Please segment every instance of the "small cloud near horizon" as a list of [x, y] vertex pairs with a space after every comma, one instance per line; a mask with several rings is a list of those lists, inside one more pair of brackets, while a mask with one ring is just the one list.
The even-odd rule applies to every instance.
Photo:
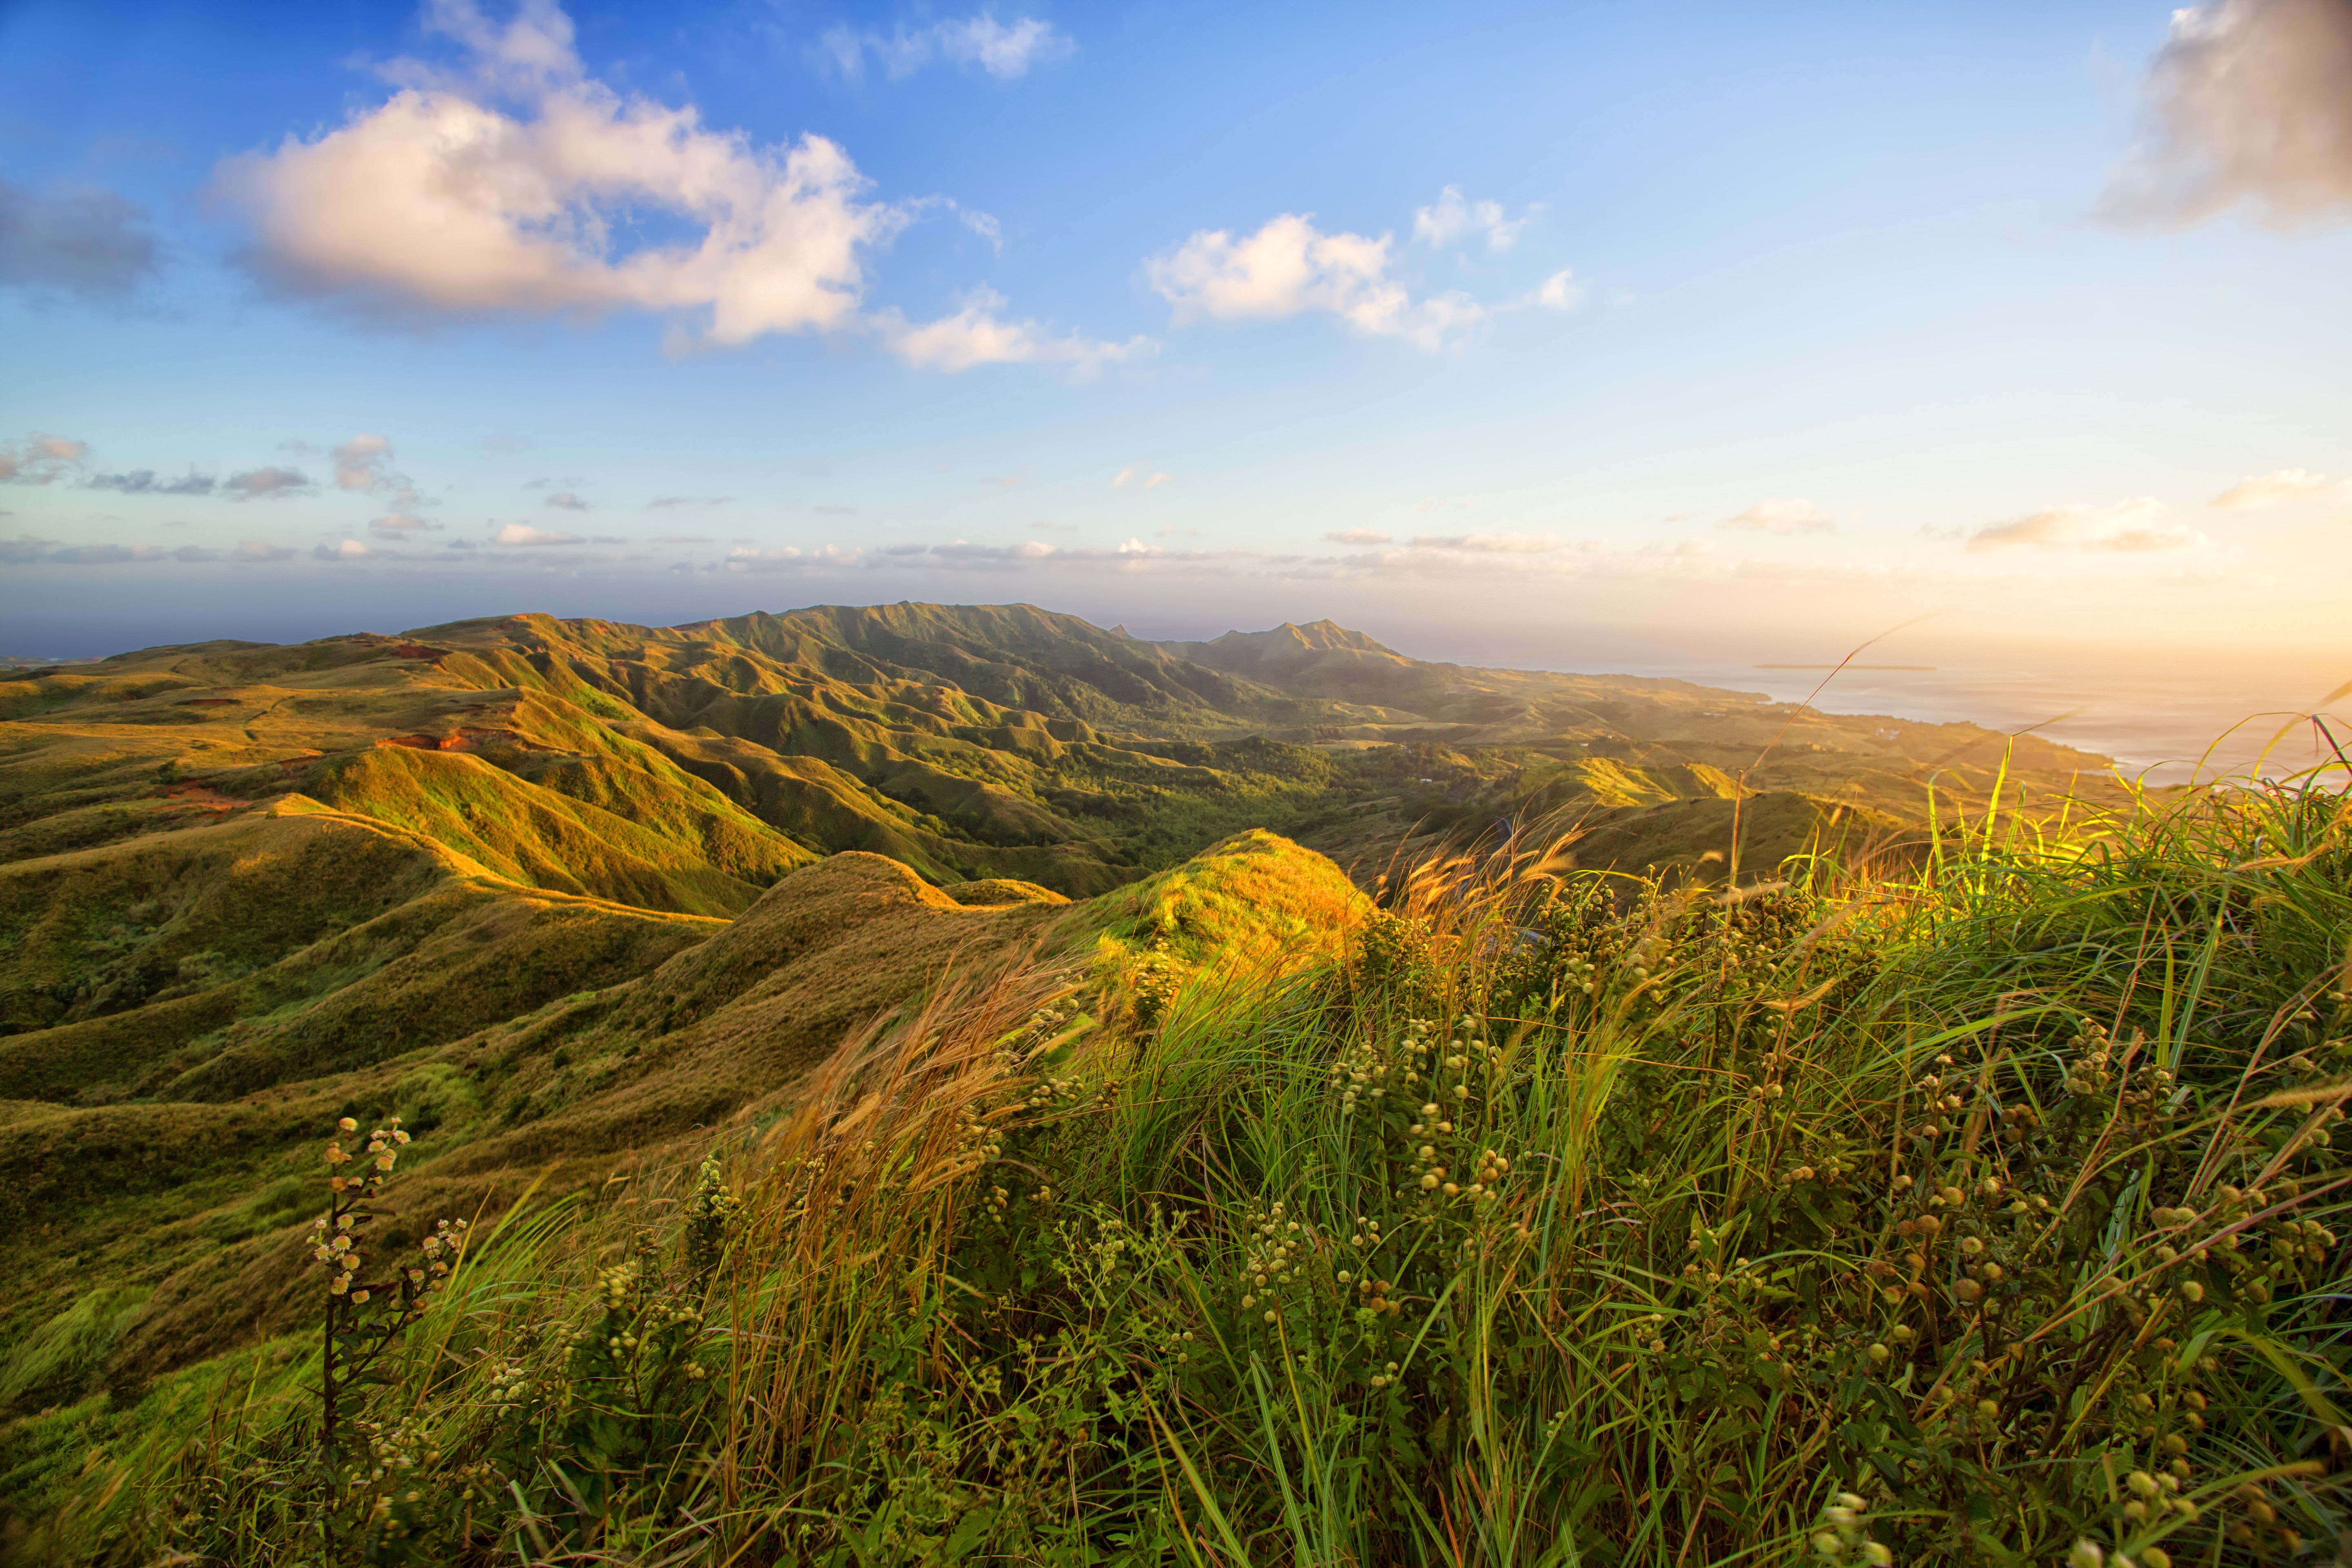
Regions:
[[300, 470], [270, 466], [233, 475], [220, 485], [221, 492], [232, 500], [276, 499], [312, 493], [315, 489], [313, 481]]
[[2158, 552], [2204, 543], [2201, 534], [2161, 521], [2163, 507], [2152, 498], [2137, 498], [2103, 507], [2077, 504], [2053, 507], [2009, 521], [1982, 527], [1969, 536], [1965, 548], [1971, 552], [2019, 548], [2126, 552]]
[[12, 446], [0, 447], [0, 482], [45, 485], [79, 469], [89, 449], [87, 443], [63, 437], [32, 434]]
[[1532, 535], [1516, 532], [1481, 532], [1451, 536], [1419, 535], [1410, 542], [1413, 548], [1444, 550], [1484, 554], [1539, 554], [1554, 552], [1560, 548], [1561, 542], [1554, 534]]
[[2323, 474], [2294, 468], [2249, 478], [2212, 499], [2209, 505], [2216, 510], [2232, 511], [2264, 510], [2310, 500], [2352, 500], [2352, 480], [2332, 482]]
[[1328, 532], [1324, 536], [1327, 541], [1347, 545], [1360, 546], [1386, 544], [1392, 542], [1394, 536], [1387, 531], [1365, 529], [1351, 529]]
[[1808, 500], [1797, 498], [1762, 500], [1726, 521], [1720, 526], [1780, 534], [1832, 531], [1836, 522]]
[[492, 542], [499, 545], [515, 547], [538, 547], [579, 544], [586, 542], [580, 536], [562, 532], [544, 531], [521, 523], [508, 523], [499, 528], [492, 536]]

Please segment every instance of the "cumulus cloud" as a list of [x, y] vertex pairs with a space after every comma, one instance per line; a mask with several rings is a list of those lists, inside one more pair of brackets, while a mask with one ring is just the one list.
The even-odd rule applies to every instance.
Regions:
[[1506, 220], [1504, 206], [1491, 200], [1467, 202], [1458, 185], [1444, 186], [1436, 204], [1416, 209], [1413, 226], [1414, 240], [1435, 247], [1444, 247], [1465, 239], [1483, 237], [1489, 251], [1508, 250], [1530, 220], [1531, 213], [1516, 220]]
[[340, 561], [379, 558], [394, 553], [355, 539], [347, 538], [333, 545], [320, 544], [313, 549], [312, 557], [323, 561]]
[[551, 493], [544, 499], [543, 504], [549, 507], [570, 510], [580, 511], [590, 510], [590, 503], [574, 492], [565, 490]]
[[1758, 531], [1778, 534], [1828, 531], [1834, 528], [1834, 521], [1808, 500], [1798, 498], [1761, 500], [1722, 523], [1723, 527]]
[[2054, 507], [1976, 531], [1968, 540], [1967, 548], [1974, 552], [2019, 548], [2138, 552], [2180, 548], [2203, 542], [2201, 535], [2163, 521], [2161, 505], [2150, 498], [2137, 498], [2103, 507], [2079, 504]]
[[1560, 311], [1573, 310], [1583, 303], [1586, 296], [1584, 286], [1575, 279], [1572, 269], [1564, 268], [1549, 277], [1519, 303]]
[[[426, 29], [456, 37], [469, 54], [470, 76], [446, 77], [408, 62], [397, 70], [408, 82], [386, 102], [310, 141], [291, 135], [276, 149], [226, 160], [217, 173], [220, 192], [253, 216], [262, 269], [290, 289], [444, 312], [594, 312], [626, 307], [694, 317], [702, 342], [740, 345], [766, 333], [836, 329], [855, 319], [864, 279], [861, 249], [887, 238], [903, 221], [896, 210], [858, 199], [865, 182], [838, 145], [811, 135], [788, 147], [754, 147], [744, 135], [705, 129], [695, 111], [623, 96], [582, 73], [570, 20], [551, 0], [525, 0], [509, 26], [493, 27], [470, 0], [436, 0], [425, 11]], [[628, 208], [672, 212], [699, 231], [688, 243], [648, 243], [615, 255], [614, 226]], [[520, 105], [512, 116], [488, 101], [501, 94]]]
[[2352, 500], [2352, 481], [2330, 482], [2325, 475], [2301, 469], [2284, 469], [2259, 476], [2252, 476], [2214, 498], [2210, 504], [2217, 510], [2236, 511], [2262, 510], [2309, 500]]
[[2099, 205], [2102, 216], [2126, 225], [2177, 226], [2202, 221], [2242, 202], [2251, 204], [2263, 220], [2280, 227], [2352, 216], [2352, 6], [2342, 0], [2209, 0], [2173, 13], [2169, 36], [2151, 64], [2146, 86], [2148, 123], [2144, 140], [2113, 179]]
[[149, 494], [185, 497], [211, 495], [218, 486], [212, 477], [196, 473], [192, 469], [188, 474], [176, 480], [159, 479], [153, 470], [141, 469], [117, 474], [93, 474], [84, 481], [87, 488], [110, 490], [126, 494]]
[[509, 523], [499, 528], [492, 537], [493, 543], [504, 546], [525, 547], [540, 547], [580, 544], [585, 542], [579, 535], [541, 530], [520, 523]]
[[86, 443], [66, 437], [35, 434], [11, 445], [0, 447], [0, 482], [46, 485], [79, 470], [89, 449]]
[[221, 492], [234, 500], [260, 498], [278, 498], [310, 493], [314, 483], [300, 470], [270, 466], [233, 475], [219, 486]]
[[1144, 272], [1150, 286], [1173, 305], [1179, 324], [1203, 319], [1220, 321], [1274, 320], [1315, 310], [1335, 315], [1360, 335], [1400, 338], [1432, 351], [1486, 319], [1487, 310], [1463, 293], [1448, 293], [1414, 301], [1406, 287], [1390, 275], [1391, 237], [1320, 232], [1307, 215], [1285, 214], [1270, 220], [1255, 233], [1236, 238], [1230, 230], [1198, 231], [1173, 251], [1148, 260]]
[[131, 293], [155, 270], [157, 252], [143, 210], [118, 195], [102, 190], [72, 189], [37, 193], [0, 179], [0, 284], [94, 300], [118, 299]]
[[1046, 21], [1024, 16], [1002, 23], [989, 10], [972, 16], [911, 27], [902, 22], [888, 35], [839, 24], [824, 31], [818, 41], [815, 58], [854, 81], [864, 75], [867, 56], [874, 56], [892, 79], [902, 79], [940, 59], [967, 69], [977, 68], [1000, 80], [1017, 79], [1037, 65], [1067, 58], [1076, 48], [1073, 38]]
[[954, 374], [989, 363], [1055, 363], [1069, 365], [1078, 376], [1091, 375], [1106, 365], [1131, 361], [1155, 353], [1157, 344], [1141, 335], [1118, 344], [1097, 341], [1074, 334], [1057, 336], [1034, 320], [1008, 321], [997, 314], [1008, 301], [994, 291], [984, 288], [971, 292], [956, 313], [924, 324], [910, 323], [895, 309], [876, 312], [872, 325], [888, 350], [912, 367]]
[[1447, 536], [1420, 535], [1410, 542], [1415, 549], [1434, 549], [1481, 554], [1548, 554], [1559, 549], [1561, 542], [1553, 534], [1534, 535], [1507, 532], [1483, 532]]

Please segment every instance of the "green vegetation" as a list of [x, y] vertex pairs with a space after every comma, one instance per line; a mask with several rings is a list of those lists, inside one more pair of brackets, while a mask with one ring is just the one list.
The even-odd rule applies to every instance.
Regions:
[[[2332, 1231], [2343, 1197], [2347, 855], [2341, 797], [2321, 792], [2137, 794], [2064, 749], [1960, 727], [1825, 718], [1684, 684], [1431, 666], [1329, 624], [1159, 645], [1028, 608], [900, 605], [651, 628], [523, 616], [286, 647], [225, 642], [5, 674], [0, 714], [0, 1554], [31, 1563], [1700, 1563], [2050, 1560], [2084, 1537], [2141, 1563], [2271, 1561], [2343, 1529], [2344, 1360]], [[329, 1307], [321, 1151], [340, 1122], [410, 1135], [398, 1193], [371, 1198], [367, 1257], [408, 1264]]]
[[[2352, 812], [2328, 790], [2200, 791], [2043, 837], [2007, 815], [1941, 837], [1910, 870], [1853, 871], [1821, 852], [1741, 890], [1576, 869], [1556, 840], [1529, 835], [1476, 858], [1402, 867], [1375, 911], [1307, 855], [1265, 835], [1095, 905], [963, 905], [862, 856], [793, 873], [746, 917], [617, 998], [564, 1002], [526, 1026], [584, 1056], [625, 1018], [673, 1008], [713, 1022], [769, 992], [761, 965], [877, 900], [911, 932], [964, 921], [1030, 921], [987, 962], [971, 944], [880, 1027], [850, 1029], [781, 1097], [748, 1101], [719, 1127], [607, 1161], [607, 1177], [486, 1200], [442, 1301], [383, 1352], [341, 1485], [320, 1463], [317, 1278], [279, 1328], [142, 1384], [99, 1384], [15, 1423], [5, 1449], [25, 1561], [319, 1563], [391, 1562], [1365, 1563], [2253, 1563], [2314, 1560], [2352, 1521], [2340, 1237], [2352, 1169], [2341, 1104], [2352, 1091]], [[5, 1374], [65, 1389], [121, 1310], [79, 1300]], [[423, 1137], [415, 1188], [383, 1240], [412, 1246], [458, 1192]], [[1261, 908], [1264, 962], [1221, 962]], [[1144, 952], [1170, 966], [1149, 1006], [1131, 982]], [[309, 1126], [300, 1166], [320, 1182], [325, 1119]]]

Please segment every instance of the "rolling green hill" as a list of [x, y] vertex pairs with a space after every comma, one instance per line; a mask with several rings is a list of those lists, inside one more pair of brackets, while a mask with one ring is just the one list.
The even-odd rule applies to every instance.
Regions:
[[[1158, 645], [1025, 606], [819, 608], [664, 628], [522, 616], [286, 647], [223, 641], [5, 673], [0, 719], [0, 1340], [84, 1320], [112, 1324], [58, 1373], [19, 1381], [13, 1409], [142, 1380], [285, 1325], [307, 1141], [338, 1114], [400, 1114], [434, 1135], [415, 1201], [493, 1206], [532, 1183], [600, 1180], [616, 1153], [690, 1142], [716, 1123], [778, 1115], [814, 1062], [940, 980], [1040, 954], [1091, 965], [1108, 1005], [1150, 1014], [1196, 973], [1261, 976], [1334, 954], [1389, 863], [1542, 815], [1575, 825], [1562, 861], [1719, 877], [1737, 801], [1748, 869], [1833, 837], [1916, 841], [1925, 781], [1979, 799], [2004, 757], [2002, 738], [1975, 729], [1822, 718], [1678, 682], [1487, 670], [1415, 661], [1329, 623]], [[2096, 761], [2030, 741], [2008, 757], [2029, 789], [2060, 793]]]

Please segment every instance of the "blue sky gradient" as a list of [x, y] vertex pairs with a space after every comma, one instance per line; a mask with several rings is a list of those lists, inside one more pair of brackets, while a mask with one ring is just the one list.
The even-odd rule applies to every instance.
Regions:
[[[2263, 658], [2328, 685], [2352, 669], [2339, 600], [2352, 577], [2352, 437], [2342, 371], [2352, 345], [2352, 169], [2269, 166], [2229, 152], [2232, 109], [2171, 90], [2221, 45], [2320, 65], [2310, 115], [2352, 99], [2352, 37], [2339, 0], [2219, 0], [2177, 23], [2166, 5], [1380, 6], [468, 6], [11, 5], [0, 12], [0, 653], [79, 654], [212, 635], [281, 638], [529, 608], [658, 622], [824, 601], [1023, 599], [1168, 636], [1331, 616], [1425, 655], [1534, 664], [1811, 658], [1921, 616], [1913, 641], [1949, 657], [2036, 646], [2097, 657]], [[563, 103], [692, 112], [754, 172], [823, 137], [863, 182], [828, 210], [867, 226], [828, 319], [718, 341], [710, 300], [667, 272], [667, 302], [581, 303], [565, 283], [453, 302], [414, 281], [447, 262], [371, 226], [383, 176], [301, 187], [295, 172], [327, 138], [387, 126], [404, 90], [531, 128]], [[684, 163], [566, 206], [570, 255], [605, 279], [704, 232], [656, 189]], [[1287, 215], [1349, 262], [1290, 289], [1235, 271], [1236, 246]]]

